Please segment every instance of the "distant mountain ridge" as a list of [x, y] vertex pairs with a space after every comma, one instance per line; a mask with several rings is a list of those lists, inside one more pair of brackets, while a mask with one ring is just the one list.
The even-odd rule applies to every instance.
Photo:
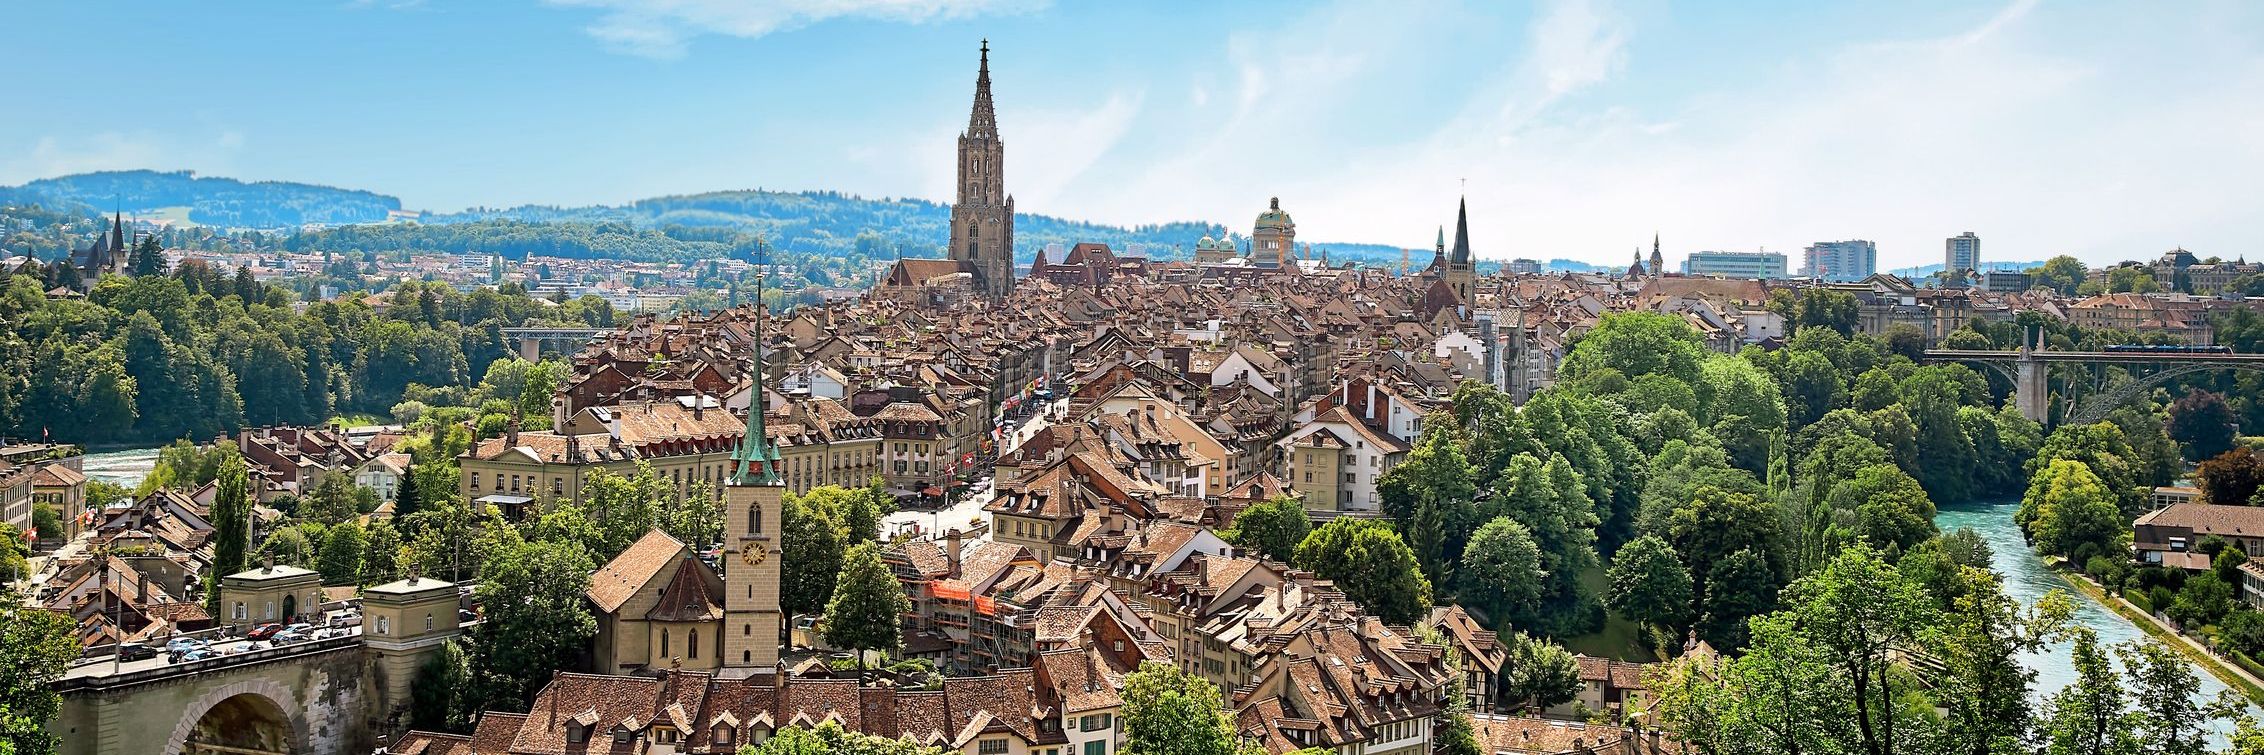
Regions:
[[103, 214], [115, 209], [138, 213], [186, 207], [188, 220], [199, 224], [227, 227], [282, 228], [311, 224], [379, 223], [403, 206], [398, 198], [366, 191], [284, 181], [246, 182], [232, 178], [196, 176], [192, 171], [131, 170], [97, 172], [34, 180], [16, 187], [0, 187], [0, 202], [43, 205], [55, 209], [76, 209]]
[[[0, 203], [33, 204], [99, 215], [116, 208], [142, 214], [186, 208], [185, 219], [203, 225], [291, 230], [308, 225], [344, 226], [301, 235], [292, 246], [306, 248], [337, 242], [348, 249], [555, 254], [559, 256], [681, 260], [749, 250], [757, 236], [785, 262], [806, 254], [861, 262], [905, 256], [941, 256], [948, 235], [949, 205], [920, 199], [863, 197], [833, 191], [722, 191], [646, 198], [623, 205], [483, 207], [421, 216], [422, 227], [354, 227], [385, 222], [403, 207], [397, 196], [305, 183], [202, 177], [190, 171], [135, 170], [73, 174], [0, 189]], [[1186, 221], [1124, 227], [1033, 214], [1016, 215], [1017, 259], [1029, 259], [1046, 244], [1093, 242], [1162, 259], [1186, 259], [1202, 236], [1243, 238], [1218, 223]], [[1332, 261], [1396, 266], [1401, 248], [1382, 244], [1319, 242]], [[540, 226], [561, 226], [556, 234], [546, 234]]]

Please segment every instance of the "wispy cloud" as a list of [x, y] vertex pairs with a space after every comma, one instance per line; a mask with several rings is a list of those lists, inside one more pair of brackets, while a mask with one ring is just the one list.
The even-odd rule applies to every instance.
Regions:
[[585, 30], [613, 51], [665, 60], [683, 56], [692, 38], [707, 34], [755, 38], [836, 18], [864, 18], [907, 23], [921, 23], [994, 13], [1021, 12], [1043, 7], [1047, 0], [547, 0], [550, 4], [601, 9], [604, 13]]

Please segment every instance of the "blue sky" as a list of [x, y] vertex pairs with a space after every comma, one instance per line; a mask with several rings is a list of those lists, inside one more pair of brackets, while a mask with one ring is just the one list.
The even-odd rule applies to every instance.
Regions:
[[1940, 262], [1943, 237], [1975, 230], [1987, 259], [2033, 259], [2068, 252], [2093, 262], [2148, 257], [2177, 244], [2202, 254], [2264, 256], [2264, 5], [2238, 2], [1738, 2], [1104, 2], [1081, 0], [278, 0], [196, 4], [152, 0], [59, 0], [11, 4], [0, 46], [13, 74], [0, 127], [0, 184], [83, 170], [147, 167], [332, 184], [391, 193], [417, 208], [620, 202], [647, 196], [736, 188], [820, 189], [949, 200], [952, 138], [965, 123], [978, 39], [990, 38], [1010, 188], [1024, 211], [1126, 224], [1199, 218], [1243, 229], [1273, 195], [1296, 217], [1302, 238], [1427, 246], [1466, 184], [1479, 254], [1620, 262], [1658, 230], [1672, 260], [1693, 249], [1788, 251], [1822, 239], [1874, 238], [1885, 267]]

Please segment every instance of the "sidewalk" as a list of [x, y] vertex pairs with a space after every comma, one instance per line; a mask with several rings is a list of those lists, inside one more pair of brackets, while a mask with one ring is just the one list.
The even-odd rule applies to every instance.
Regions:
[[2146, 623], [2140, 627], [2156, 638], [2173, 637], [2189, 652], [2182, 653], [2200, 660], [2201, 664], [2229, 686], [2241, 690], [2255, 703], [2263, 705], [2264, 681], [2235, 662], [2218, 654], [2194, 638], [2180, 631], [2155, 614], [2142, 610], [2120, 596], [2108, 592], [2088, 575], [2079, 572], [2061, 571], [2062, 576], [2067, 578], [2094, 599], [2127, 618], [2140, 616]]

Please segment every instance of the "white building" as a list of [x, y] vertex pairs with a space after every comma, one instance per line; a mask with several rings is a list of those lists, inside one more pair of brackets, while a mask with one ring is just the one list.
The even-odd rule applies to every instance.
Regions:
[[1876, 270], [1877, 252], [1875, 243], [1866, 239], [1811, 243], [1805, 250], [1801, 275], [1836, 282], [1853, 282], [1869, 278]]
[[1945, 272], [1954, 274], [1979, 269], [1980, 242], [1975, 232], [1967, 231], [1958, 236], [1950, 237], [1945, 240]]
[[1694, 276], [1716, 276], [1741, 279], [1760, 279], [1783, 278], [1787, 276], [1787, 258], [1783, 253], [1703, 251], [1690, 254], [1682, 263], [1682, 274]]

